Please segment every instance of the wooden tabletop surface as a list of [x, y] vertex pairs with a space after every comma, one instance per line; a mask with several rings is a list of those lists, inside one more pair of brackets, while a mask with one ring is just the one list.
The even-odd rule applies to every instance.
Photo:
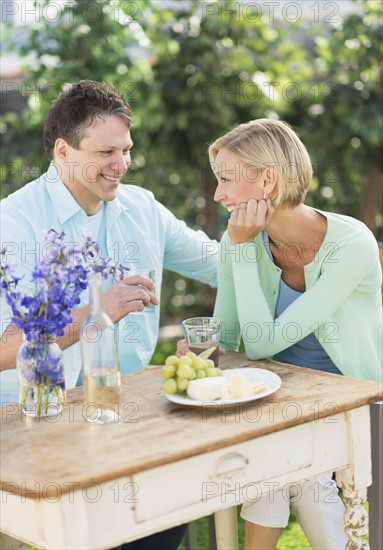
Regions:
[[50, 483], [60, 484], [63, 493], [70, 490], [70, 484], [75, 482], [83, 486], [91, 482], [100, 483], [230, 445], [316, 419], [327, 417], [383, 399], [382, 384], [328, 374], [271, 361], [250, 361], [242, 354], [228, 353], [220, 359], [220, 368], [257, 367], [270, 370], [281, 376], [282, 384], [279, 390], [268, 397], [230, 408], [226, 407], [212, 409], [181, 406], [168, 402], [161, 388], [160, 367], [151, 367], [144, 371], [123, 377], [123, 382], [119, 422], [106, 425], [96, 425], [86, 422], [83, 417], [83, 388], [75, 388], [67, 391], [67, 403], [61, 417], [39, 420], [24, 417], [15, 404], [2, 408], [1, 442], [1, 487], [32, 497], [34, 488]]

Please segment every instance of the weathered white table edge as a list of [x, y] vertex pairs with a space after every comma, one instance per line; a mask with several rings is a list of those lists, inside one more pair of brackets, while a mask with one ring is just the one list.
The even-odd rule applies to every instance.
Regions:
[[236, 506], [249, 498], [256, 498], [268, 492], [271, 487], [281, 488], [287, 484], [309, 479], [325, 472], [336, 471], [338, 484], [342, 487], [346, 506], [345, 527], [349, 540], [347, 548], [355, 550], [370, 548], [364, 539], [367, 532], [367, 514], [364, 508], [367, 488], [371, 483], [371, 454], [369, 405], [316, 420], [224, 448], [185, 459], [101, 484], [91, 484], [79, 490], [74, 482], [65, 494], [52, 482], [49, 487], [38, 487], [41, 499], [13, 493], [3, 488], [1, 503], [1, 530], [11, 536], [21, 539], [42, 549], [56, 550], [101, 550], [215, 513], [217, 550], [234, 550], [238, 547], [235, 514]]

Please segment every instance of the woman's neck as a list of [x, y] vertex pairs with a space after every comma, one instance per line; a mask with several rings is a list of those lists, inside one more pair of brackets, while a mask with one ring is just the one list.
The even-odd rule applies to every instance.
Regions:
[[294, 245], [302, 249], [312, 250], [314, 245], [317, 249], [322, 244], [327, 230], [327, 219], [320, 213], [304, 204], [301, 204], [294, 208], [278, 208], [275, 213], [270, 222], [265, 229], [269, 236], [272, 245], [278, 248], [283, 248], [287, 245]]

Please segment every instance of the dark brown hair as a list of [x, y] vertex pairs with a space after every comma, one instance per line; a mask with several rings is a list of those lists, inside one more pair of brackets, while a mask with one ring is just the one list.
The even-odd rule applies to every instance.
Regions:
[[62, 138], [73, 148], [78, 149], [86, 128], [92, 125], [97, 117], [102, 118], [106, 116], [117, 116], [124, 120], [129, 129], [132, 124], [132, 118], [130, 106], [123, 96], [117, 94], [113, 86], [102, 82], [84, 80], [72, 85], [55, 100], [48, 113], [44, 126], [44, 146], [47, 156], [52, 160], [54, 146], [57, 139]]

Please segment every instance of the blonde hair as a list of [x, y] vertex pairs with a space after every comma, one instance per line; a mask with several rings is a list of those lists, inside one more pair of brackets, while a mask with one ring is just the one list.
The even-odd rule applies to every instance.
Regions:
[[210, 161], [214, 170], [215, 160], [220, 149], [226, 148], [250, 168], [259, 172], [272, 165], [277, 173], [277, 178], [273, 202], [274, 206], [287, 206], [294, 207], [303, 202], [310, 184], [313, 172], [311, 161], [308, 152], [296, 133], [287, 123], [281, 121], [269, 119], [258, 119], [240, 125], [216, 140], [208, 149]]

